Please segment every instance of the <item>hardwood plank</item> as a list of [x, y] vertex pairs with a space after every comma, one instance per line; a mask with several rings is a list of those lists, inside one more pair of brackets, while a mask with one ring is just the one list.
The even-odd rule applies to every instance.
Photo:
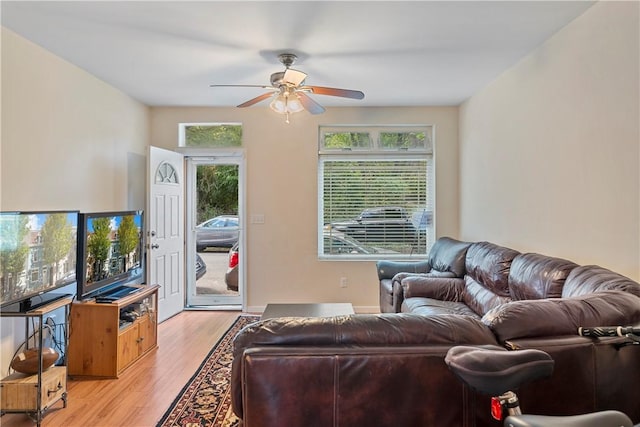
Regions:
[[[79, 380], [68, 380], [68, 407], [63, 409], [61, 403], [56, 404], [45, 416], [42, 423], [42, 427], [141, 427], [154, 426], [201, 363], [213, 346], [230, 326], [240, 313], [232, 311], [185, 311], [160, 324], [158, 328], [158, 349], [154, 350], [126, 370], [119, 379]], [[0, 418], [0, 425], [4, 427], [32, 427], [36, 424], [25, 414], [6, 414]]]

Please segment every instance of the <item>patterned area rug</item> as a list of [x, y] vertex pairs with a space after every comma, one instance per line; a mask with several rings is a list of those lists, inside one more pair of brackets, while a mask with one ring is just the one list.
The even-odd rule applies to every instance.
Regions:
[[177, 397], [158, 423], [156, 427], [196, 427], [200, 426], [227, 427], [237, 426], [239, 421], [231, 409], [231, 399], [230, 380], [233, 355], [233, 340], [237, 333], [245, 326], [259, 320], [259, 316], [240, 315], [235, 321], [210, 352], [196, 372], [183, 388]]

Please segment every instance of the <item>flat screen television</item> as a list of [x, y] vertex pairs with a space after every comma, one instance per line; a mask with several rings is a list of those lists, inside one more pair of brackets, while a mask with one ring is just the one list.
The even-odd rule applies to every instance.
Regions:
[[144, 256], [145, 252], [144, 239], [144, 216], [143, 211], [125, 211], [121, 212], [107, 212], [83, 213], [79, 214], [78, 235], [77, 283], [77, 296], [79, 300], [110, 296], [117, 290], [132, 289], [122, 286], [128, 284], [141, 284], [145, 282]]
[[30, 212], [21, 211], [17, 212], [0, 212], [0, 304], [4, 312], [25, 312], [70, 294], [50, 292], [76, 282], [78, 211], [48, 211]]

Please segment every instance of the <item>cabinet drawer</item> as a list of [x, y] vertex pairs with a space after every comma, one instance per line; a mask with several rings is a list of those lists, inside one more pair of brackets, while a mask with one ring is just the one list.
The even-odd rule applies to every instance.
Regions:
[[[15, 373], [2, 380], [1, 385], [1, 409], [7, 411], [37, 411], [37, 382], [38, 378], [37, 374], [28, 376], [23, 374]], [[48, 369], [42, 373], [41, 405], [43, 409], [50, 406], [62, 397], [66, 390], [66, 385], [67, 374], [66, 367], [62, 366], [55, 366]]]

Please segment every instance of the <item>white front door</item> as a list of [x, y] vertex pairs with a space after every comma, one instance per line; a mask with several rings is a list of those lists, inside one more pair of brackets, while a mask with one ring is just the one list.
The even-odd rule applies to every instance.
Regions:
[[161, 285], [158, 294], [158, 321], [163, 321], [183, 310], [185, 301], [184, 291], [184, 173], [183, 156], [178, 153], [150, 146], [148, 157], [149, 161], [148, 178], [148, 208], [147, 263], [149, 274], [149, 283]]

